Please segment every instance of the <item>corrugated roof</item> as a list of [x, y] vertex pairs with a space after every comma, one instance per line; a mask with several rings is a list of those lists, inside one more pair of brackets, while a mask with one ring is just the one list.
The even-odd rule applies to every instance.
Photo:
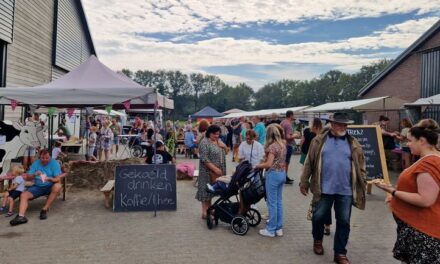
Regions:
[[217, 117], [224, 116], [224, 114], [220, 113], [216, 110], [210, 107], [211, 106], [207, 106], [203, 108], [203, 109], [192, 115], [190, 115], [194, 118], [211, 117]]
[[402, 53], [389, 65], [372, 80], [363, 87], [359, 92], [358, 96], [363, 96], [371, 89], [381, 80], [386, 76], [398, 66], [418, 48], [434, 34], [440, 29], [440, 19], [427, 31], [418, 39]]

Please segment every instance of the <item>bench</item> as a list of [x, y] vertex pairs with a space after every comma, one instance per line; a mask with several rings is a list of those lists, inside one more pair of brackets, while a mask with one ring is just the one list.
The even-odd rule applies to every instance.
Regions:
[[[65, 201], [66, 200], [67, 184], [67, 177], [68, 173], [66, 172], [63, 173], [58, 176], [62, 179], [61, 180], [62, 189], [61, 192], [62, 196], [62, 200]], [[5, 186], [4, 182], [8, 182], [7, 186], [10, 186], [12, 183], [12, 178], [8, 177], [3, 177], [5, 178], [0, 179], [0, 186], [1, 192], [5, 191], [4, 185]], [[26, 181], [25, 185], [26, 187], [27, 188], [34, 185], [34, 182], [32, 181]]]
[[111, 199], [113, 195], [114, 186], [115, 184], [115, 180], [110, 180], [103, 186], [100, 191], [103, 192], [104, 196], [104, 204], [106, 208], [110, 208]]

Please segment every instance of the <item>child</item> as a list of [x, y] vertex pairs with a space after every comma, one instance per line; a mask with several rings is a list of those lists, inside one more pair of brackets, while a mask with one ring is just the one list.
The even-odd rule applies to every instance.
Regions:
[[55, 148], [52, 151], [52, 159], [63, 161], [67, 156], [66, 154], [62, 152], [61, 147], [61, 142], [57, 141], [55, 144]]
[[154, 150], [148, 152], [147, 154], [146, 163], [149, 164], [170, 164], [168, 163], [176, 164], [175, 160], [165, 149], [164, 143], [160, 140], [159, 140], [155, 142], [156, 149], [156, 153], [154, 153]]
[[207, 183], [207, 188], [208, 192], [215, 193], [218, 191], [224, 191], [228, 188], [228, 184], [231, 180], [231, 176], [230, 175], [226, 175], [224, 176], [218, 177], [215, 183], [211, 184]]
[[20, 197], [21, 193], [25, 190], [25, 181], [21, 175], [24, 173], [24, 169], [22, 165], [18, 165], [13, 167], [11, 172], [14, 177], [12, 184], [8, 190], [8, 192], [5, 192], [3, 201], [2, 206], [0, 209], [0, 213], [4, 211], [6, 207], [6, 203], [9, 199], [9, 210], [5, 217], [9, 217], [13, 215], [14, 201], [16, 198]]
[[94, 155], [94, 153], [97, 141], [97, 130], [98, 130], [96, 126], [92, 126], [90, 129], [89, 139], [88, 156], [88, 160], [91, 161], [89, 160], [95, 161], [96, 159], [96, 157]]

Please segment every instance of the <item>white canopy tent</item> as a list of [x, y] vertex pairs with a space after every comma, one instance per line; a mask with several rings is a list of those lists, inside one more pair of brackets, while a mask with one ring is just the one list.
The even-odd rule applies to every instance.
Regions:
[[111, 110], [109, 114], [106, 110], [96, 109], [95, 109], [92, 111], [96, 114], [102, 115], [119, 116], [126, 117], [126, 114], [118, 111], [112, 110]]
[[297, 114], [303, 112], [301, 111], [305, 109], [309, 106], [301, 106], [297, 107], [284, 108], [274, 109], [268, 109], [253, 111], [244, 112], [236, 113], [232, 113], [225, 116], [219, 117], [217, 118], [219, 119], [223, 119], [236, 118], [250, 116], [269, 116], [273, 114], [274, 113], [280, 115], [285, 115], [285, 113], [289, 110], [290, 110]]
[[438, 94], [433, 96], [425, 98], [420, 98], [414, 102], [412, 103], [406, 103], [405, 106], [427, 106], [440, 105], [440, 94]]
[[398, 110], [407, 102], [401, 99], [388, 96], [372, 98], [367, 99], [355, 100], [351, 101], [335, 102], [328, 103], [307, 109], [302, 112], [310, 112], [321, 113], [348, 110], [364, 111], [381, 110], [389, 111], [390, 110]]
[[114, 108], [124, 108], [122, 103], [131, 100], [131, 106], [145, 108], [148, 104], [148, 96], [154, 92], [153, 88], [149, 88], [142, 86], [128, 78], [113, 71], [100, 62], [93, 54], [88, 60], [72, 71], [50, 83], [33, 87], [14, 87], [2, 88], [0, 91], [0, 104], [10, 104], [13, 99], [20, 105], [24, 104], [41, 106], [68, 107], [73, 107], [77, 108], [110, 105]]

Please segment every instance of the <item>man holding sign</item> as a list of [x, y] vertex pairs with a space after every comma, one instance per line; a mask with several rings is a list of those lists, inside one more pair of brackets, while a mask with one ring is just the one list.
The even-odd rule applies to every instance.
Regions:
[[320, 255], [324, 255], [324, 250], [322, 244], [324, 233], [324, 225], [334, 203], [336, 223], [336, 230], [334, 244], [334, 262], [342, 264], [350, 263], [345, 253], [347, 253], [346, 246], [348, 241], [350, 229], [351, 206], [353, 205], [360, 209], [365, 209], [365, 197], [366, 173], [365, 160], [361, 145], [355, 138], [347, 134], [347, 125], [353, 123], [345, 113], [336, 113], [329, 119], [331, 125], [330, 130], [321, 134], [316, 136], [311, 142], [301, 178], [300, 186], [300, 190], [303, 195], [308, 195], [309, 188], [313, 194], [312, 206], [313, 204], [312, 230], [314, 241], [313, 249], [315, 254]]
[[25, 215], [28, 205], [28, 201], [48, 194], [49, 196], [43, 208], [40, 213], [40, 219], [42, 220], [47, 219], [47, 212], [53, 202], [58, 195], [61, 189], [60, 181], [61, 169], [59, 163], [55, 160], [51, 158], [48, 150], [42, 150], [40, 153], [40, 159], [35, 161], [28, 172], [27, 180], [34, 180], [35, 184], [22, 193], [20, 197], [19, 214], [9, 223], [13, 226], [27, 223], [27, 219]]

